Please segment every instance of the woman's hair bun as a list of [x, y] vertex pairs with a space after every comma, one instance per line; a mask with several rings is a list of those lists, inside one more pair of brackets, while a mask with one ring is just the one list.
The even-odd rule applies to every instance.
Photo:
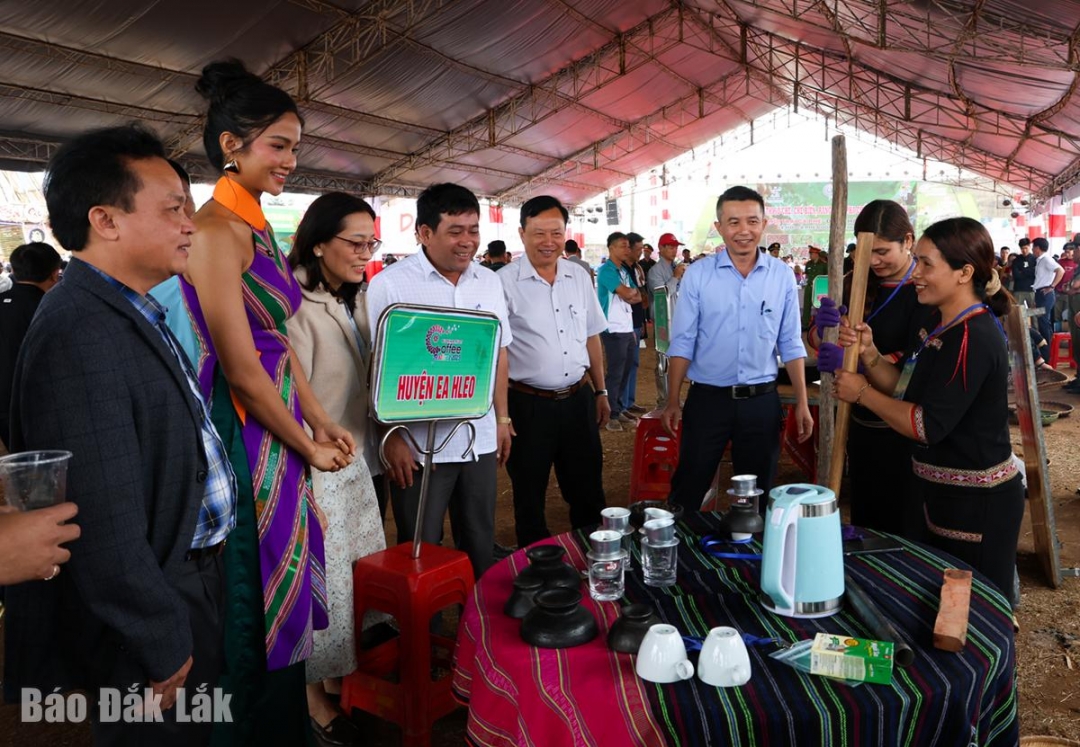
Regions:
[[204, 67], [200, 77], [195, 85], [196, 91], [211, 104], [216, 103], [228, 98], [239, 87], [249, 85], [253, 82], [262, 82], [259, 78], [248, 70], [240, 60], [233, 58], [212, 62]]
[[203, 134], [204, 149], [211, 165], [220, 170], [224, 167], [225, 159], [220, 140], [222, 133], [229, 132], [241, 140], [241, 149], [273, 123], [287, 113], [295, 114], [303, 127], [303, 120], [294, 101], [289, 94], [249, 71], [241, 61], [231, 58], [213, 62], [205, 66], [195, 86], [196, 91], [209, 102]]

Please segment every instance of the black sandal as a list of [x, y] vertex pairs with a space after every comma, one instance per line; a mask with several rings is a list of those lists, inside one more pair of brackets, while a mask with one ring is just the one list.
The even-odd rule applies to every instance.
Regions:
[[338, 715], [325, 727], [321, 726], [314, 718], [310, 719], [313, 731], [320, 742], [325, 745], [332, 745], [336, 747], [358, 747], [363, 744], [362, 735], [358, 727], [344, 715]]

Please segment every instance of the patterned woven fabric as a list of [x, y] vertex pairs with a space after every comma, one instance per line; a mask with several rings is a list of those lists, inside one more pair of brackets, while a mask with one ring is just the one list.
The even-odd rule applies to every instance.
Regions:
[[[608, 651], [604, 637], [618, 614], [617, 603], [584, 600], [599, 622], [601, 635], [589, 644], [566, 650], [535, 649], [519, 640], [520, 622], [502, 614], [502, 607], [512, 590], [512, 579], [527, 563], [522, 551], [491, 568], [479, 582], [463, 617], [456, 656], [454, 690], [470, 709], [467, 734], [470, 744], [497, 747], [516, 745], [738, 745], [745, 747], [772, 745], [1015, 745], [1018, 741], [1013, 627], [1007, 602], [977, 573], [973, 584], [968, 643], [958, 655], [933, 649], [932, 638], [944, 568], [962, 566], [957, 560], [904, 541], [905, 552], [848, 557], [845, 564], [916, 653], [913, 666], [895, 669], [891, 685], [864, 684], [855, 688], [821, 677], [803, 674], [766, 656], [772, 648], [751, 648], [753, 677], [746, 686], [725, 689], [708, 686], [696, 678], [666, 686], [645, 682], [634, 675], [634, 656]], [[626, 601], [650, 603], [663, 619], [686, 635], [703, 636], [712, 627], [729, 624], [743, 632], [790, 641], [810, 639], [819, 631], [873, 637], [847, 608], [830, 618], [799, 620], [772, 615], [757, 602], [759, 562], [717, 559], [699, 550], [700, 535], [719, 531], [719, 515], [701, 512], [680, 523], [679, 585], [668, 590], [644, 587], [637, 552], [627, 579]], [[556, 536], [573, 564], [583, 569], [587, 532]], [[733, 552], [761, 552], [759, 543], [731, 547]]]
[[[251, 471], [258, 527], [266, 632], [267, 665], [272, 671], [305, 660], [312, 649], [311, 630], [328, 627], [322, 531], [311, 507], [312, 488], [306, 460], [240, 410], [243, 439]], [[223, 188], [224, 178], [215, 190], [214, 199], [243, 217], [251, 226], [255, 252], [252, 264], [242, 276], [244, 305], [261, 365], [277, 388], [287, 409], [302, 423], [284, 323], [301, 303], [301, 291], [276, 243], [271, 227], [263, 220], [261, 229], [250, 214], [259, 206], [245, 191]], [[192, 317], [200, 348], [198, 371], [201, 385], [208, 399], [217, 359], [194, 288], [186, 282], [181, 283], [186, 305]]]
[[913, 472], [918, 477], [931, 482], [947, 485], [955, 485], [977, 487], [994, 487], [1005, 483], [1012, 479], [1019, 471], [1014, 461], [1010, 458], [997, 465], [981, 470], [943, 467], [924, 463], [912, 459]]

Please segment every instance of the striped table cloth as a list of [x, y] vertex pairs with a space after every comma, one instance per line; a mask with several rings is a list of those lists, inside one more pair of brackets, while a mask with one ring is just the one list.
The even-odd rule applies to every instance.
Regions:
[[[565, 650], [535, 649], [519, 638], [520, 622], [501, 613], [515, 576], [528, 562], [521, 550], [493, 567], [479, 581], [463, 615], [458, 637], [453, 685], [458, 698], [469, 706], [467, 737], [471, 744], [486, 747], [530, 746], [737, 745], [741, 747], [791, 745], [944, 745], [1015, 746], [1018, 742], [1013, 631], [1008, 603], [978, 575], [974, 579], [967, 647], [959, 654], [940, 652], [931, 646], [943, 569], [960, 566], [959, 561], [907, 542], [904, 551], [845, 558], [849, 569], [916, 653], [913, 666], [895, 669], [892, 685], [863, 684], [853, 687], [821, 677], [803, 674], [766, 656], [772, 648], [751, 648], [752, 678], [746, 686], [726, 689], [709, 686], [696, 679], [661, 686], [637, 678], [632, 655], [612, 653], [606, 646], [606, 633], [619, 614], [618, 603], [591, 601], [583, 584], [584, 603], [598, 620], [601, 635], [588, 644]], [[870, 638], [870, 632], [846, 609], [828, 619], [800, 620], [775, 616], [757, 603], [759, 562], [713, 558], [699, 549], [700, 536], [719, 530], [719, 515], [700, 512], [680, 522], [679, 585], [665, 590], [643, 586], [637, 553], [627, 580], [626, 601], [650, 603], [663, 619], [687, 635], [704, 636], [710, 628], [727, 624], [747, 633], [794, 642], [825, 632]], [[565, 547], [569, 562], [583, 570], [588, 533], [572, 532], [548, 540]], [[756, 544], [730, 548], [736, 552], [761, 552]]]

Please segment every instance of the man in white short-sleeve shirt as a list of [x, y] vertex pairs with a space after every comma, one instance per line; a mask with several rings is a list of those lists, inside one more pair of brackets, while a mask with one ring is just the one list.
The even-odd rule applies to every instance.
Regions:
[[610, 430], [623, 430], [621, 422], [636, 423], [636, 419], [622, 411], [623, 395], [629, 384], [630, 365], [637, 350], [638, 342], [634, 332], [631, 305], [640, 301], [641, 295], [631, 279], [628, 267], [630, 247], [627, 235], [621, 232], [610, 233], [607, 242], [609, 258], [597, 271], [597, 293], [601, 307], [608, 321], [608, 327], [601, 337], [604, 347], [606, 359], [606, 382], [609, 389], [612, 411], [610, 421], [606, 427]]
[[1035, 307], [1044, 309], [1044, 314], [1036, 319], [1037, 328], [1048, 344], [1052, 344], [1053, 326], [1053, 314], [1056, 298], [1055, 288], [1064, 275], [1064, 270], [1061, 266], [1048, 252], [1049, 246], [1048, 240], [1042, 236], [1033, 240], [1031, 244], [1036, 258], [1034, 283], [1033, 281]]
[[[465, 455], [469, 441], [465, 427], [433, 458], [438, 467], [432, 470], [421, 536], [425, 542], [441, 543], [444, 513], [449, 509], [455, 545], [469, 556], [477, 578], [493, 563], [494, 527], [497, 467], [505, 463], [511, 448], [510, 420], [506, 402], [507, 370], [506, 346], [513, 342], [503, 292], [496, 274], [472, 262], [480, 244], [478, 200], [470, 190], [455, 184], [439, 184], [428, 188], [417, 198], [417, 232], [422, 249], [375, 275], [365, 295], [372, 338], [375, 342], [379, 317], [390, 304], [403, 303], [487, 311], [498, 315], [501, 325], [501, 348], [498, 358], [493, 410], [473, 422], [477, 435], [472, 451]], [[400, 435], [390, 437], [385, 448], [393, 509], [399, 542], [412, 541], [416, 531], [421, 477], [420, 457]], [[426, 443], [426, 423], [409, 426], [418, 444]], [[454, 424], [441, 422], [436, 429], [436, 445], [441, 444]]]
[[513, 340], [509, 347], [509, 382], [508, 405], [514, 431], [514, 447], [507, 467], [513, 486], [517, 543], [522, 547], [551, 535], [545, 521], [545, 500], [552, 464], [574, 528], [597, 524], [605, 504], [602, 482], [603, 453], [598, 428], [606, 424], [610, 411], [604, 377], [600, 333], [608, 327], [588, 272], [562, 256], [568, 212], [555, 197], [537, 196], [522, 205], [519, 232], [526, 254], [498, 274], [504, 290]]

